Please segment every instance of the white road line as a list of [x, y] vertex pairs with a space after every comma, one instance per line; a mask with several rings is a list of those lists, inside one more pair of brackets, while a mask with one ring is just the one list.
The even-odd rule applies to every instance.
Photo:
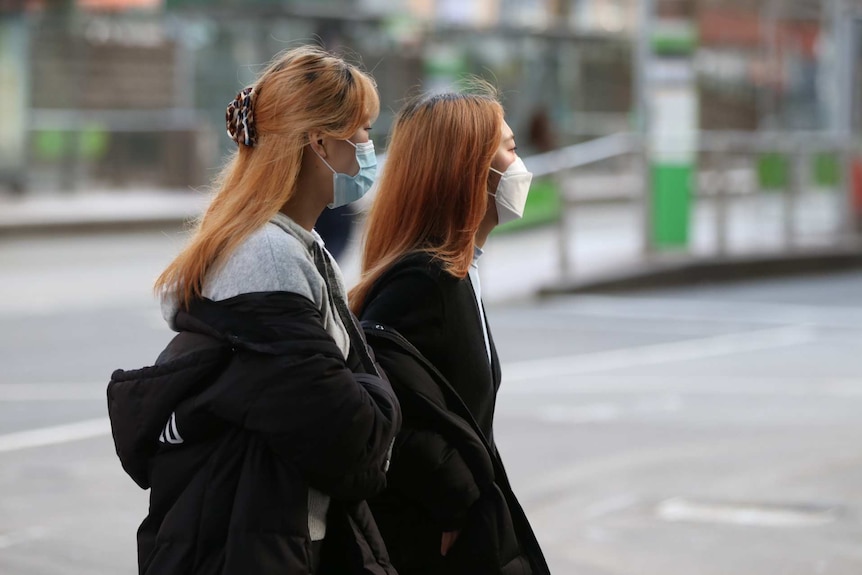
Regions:
[[98, 418], [67, 424], [5, 434], [0, 436], [0, 453], [72, 442], [107, 435], [111, 432], [108, 418]]
[[660, 519], [670, 522], [686, 522], [719, 523], [749, 526], [772, 527], [801, 527], [825, 525], [835, 520], [834, 510], [829, 509], [808, 511], [808, 510], [739, 504], [730, 504], [692, 501], [681, 498], [676, 498], [662, 502], [655, 512]]
[[625, 510], [635, 505], [639, 502], [639, 498], [633, 493], [624, 493], [615, 496], [594, 502], [587, 506], [583, 511], [582, 515], [585, 519], [594, 520], [607, 515]]
[[549, 405], [536, 410], [529, 410], [528, 413], [536, 413], [540, 420], [552, 423], [588, 423], [619, 420], [625, 413], [625, 409], [622, 405], [609, 403], [570, 406], [564, 405]]
[[757, 378], [742, 378], [731, 376], [720, 378], [691, 375], [669, 375], [663, 378], [639, 377], [635, 381], [621, 376], [589, 378], [558, 385], [536, 385], [528, 390], [517, 388], [510, 398], [507, 387], [503, 386], [497, 402], [503, 410], [516, 411], [523, 406], [519, 396], [529, 393], [535, 395], [613, 396], [620, 395], [660, 395], [683, 396], [687, 398], [700, 397], [750, 397], [757, 398], [778, 396], [792, 398], [844, 398], [857, 400], [862, 399], [862, 377], [855, 379], [810, 378], [803, 382], [794, 381], [778, 382]]
[[497, 413], [504, 413], [508, 416], [527, 418], [533, 418], [550, 423], [558, 423], [573, 424], [606, 422], [619, 420], [628, 417], [664, 412], [665, 413], [681, 411], [685, 406], [678, 394], [669, 394], [662, 398], [632, 403], [596, 403], [577, 405], [570, 405], [555, 403], [536, 406], [525, 405], [521, 402], [509, 405], [500, 405]]
[[541, 382], [541, 380], [566, 376], [605, 372], [647, 365], [655, 365], [731, 355], [742, 353], [793, 346], [813, 341], [816, 337], [816, 330], [808, 326], [793, 326], [738, 333], [697, 339], [589, 353], [547, 358], [503, 364], [503, 380], [508, 393], [534, 393], [538, 391], [552, 391], [570, 387], [566, 382]]
[[48, 535], [50, 530], [46, 527], [39, 526], [35, 526], [26, 529], [5, 534], [0, 536], [0, 549], [5, 549], [20, 544], [44, 538]]
[[693, 321], [697, 322], [790, 324], [813, 323], [820, 325], [832, 325], [858, 329], [862, 320], [862, 306], [818, 306], [761, 302], [682, 299], [635, 298], [616, 296], [578, 296], [573, 305], [551, 309], [554, 314], [665, 321]]
[[59, 383], [11, 383], [7, 384], [0, 384], [0, 402], [35, 401], [70, 401], [105, 400], [107, 384], [101, 385], [97, 384]]

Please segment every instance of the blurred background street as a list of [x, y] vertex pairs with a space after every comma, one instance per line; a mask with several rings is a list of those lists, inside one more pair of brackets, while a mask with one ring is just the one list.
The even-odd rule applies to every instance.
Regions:
[[[14, 575], [134, 573], [135, 530], [147, 512], [147, 496], [125, 475], [112, 448], [104, 391], [112, 370], [149, 365], [171, 337], [150, 287], [185, 240], [187, 226], [207, 204], [209, 182], [234, 144], [224, 135], [224, 106], [276, 52], [301, 43], [316, 42], [362, 63], [377, 80], [382, 106], [372, 137], [384, 158], [393, 113], [410, 93], [446, 89], [472, 73], [499, 85], [523, 161], [535, 175], [524, 219], [494, 232], [481, 259], [482, 291], [504, 368], [495, 437], [554, 573], [585, 575], [859, 575], [862, 571], [862, 121], [862, 0], [0, 0], [0, 357], [0, 573]], [[332, 214], [318, 225], [351, 284], [358, 280], [363, 214], [374, 193], [358, 209]]]

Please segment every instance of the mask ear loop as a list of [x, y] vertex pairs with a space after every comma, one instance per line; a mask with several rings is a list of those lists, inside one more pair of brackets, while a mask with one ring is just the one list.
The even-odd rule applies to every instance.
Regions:
[[331, 170], [333, 174], [337, 174], [336, 170], [312, 147], [311, 149], [326, 166]]
[[[501, 176], [501, 178], [505, 175], [504, 172], [501, 172], [492, 167], [489, 167], [490, 170], [496, 173]], [[496, 189], [494, 193], [488, 192], [487, 192], [490, 196], [495, 198], [495, 200], [497, 196], [496, 191]]]

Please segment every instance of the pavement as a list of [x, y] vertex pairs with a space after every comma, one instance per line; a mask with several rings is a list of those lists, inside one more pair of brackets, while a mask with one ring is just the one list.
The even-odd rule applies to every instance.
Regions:
[[[567, 219], [568, 231], [565, 241], [556, 223], [510, 233], [492, 234], [480, 265], [483, 280], [483, 295], [489, 303], [520, 300], [538, 295], [602, 292], [796, 274], [861, 268], [862, 264], [862, 243], [858, 237], [839, 241], [836, 230], [840, 229], [843, 205], [837, 194], [817, 189], [796, 199], [793, 223], [795, 234], [792, 244], [787, 242], [783, 211], [786, 206], [780, 194], [739, 195], [731, 200], [727, 209], [728, 227], [722, 235], [716, 227], [716, 206], [708, 197], [696, 202], [692, 211], [688, 247], [644, 255], [643, 222], [635, 200], [617, 198], [612, 189], [604, 193], [611, 201], [602, 202], [602, 182], [593, 178], [585, 187], [590, 198], [572, 208]], [[97, 192], [29, 195], [22, 198], [0, 198], [0, 239], [55, 234], [91, 234], [154, 229], [169, 232], [185, 228], [203, 211], [209, 198], [205, 191], [134, 189]], [[357, 231], [340, 263], [349, 284], [359, 277], [359, 251], [363, 220], [359, 216]], [[562, 264], [562, 243], [566, 243], [568, 259]], [[631, 187], [631, 182], [617, 182], [621, 189]]]

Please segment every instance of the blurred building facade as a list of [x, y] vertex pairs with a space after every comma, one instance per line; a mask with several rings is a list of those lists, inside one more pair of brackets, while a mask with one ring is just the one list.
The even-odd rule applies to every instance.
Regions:
[[[206, 184], [229, 147], [222, 125], [224, 105], [273, 54], [298, 43], [318, 42], [359, 59], [378, 81], [383, 106], [376, 130], [386, 135], [394, 112], [410, 92], [447, 88], [466, 73], [490, 78], [503, 92], [510, 123], [519, 134], [541, 133], [535, 138], [522, 137], [526, 152], [632, 129], [634, 101], [632, 44], [638, 32], [639, 0], [139, 0], [9, 0], [0, 3], [0, 74], [4, 98], [16, 102], [20, 121], [0, 130], [0, 180], [19, 190], [64, 190], [142, 186], [181, 188]], [[821, 81], [828, 56], [825, 2], [810, 0], [653, 0], [658, 14], [685, 22], [695, 30], [693, 63], [697, 80], [700, 130], [817, 129], [829, 123], [830, 100]]]

